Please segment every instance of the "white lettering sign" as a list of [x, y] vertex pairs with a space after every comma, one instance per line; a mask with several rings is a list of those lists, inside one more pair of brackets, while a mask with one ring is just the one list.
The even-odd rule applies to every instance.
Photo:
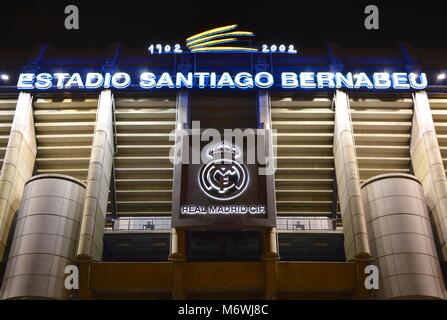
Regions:
[[171, 74], [167, 72], [160, 74], [149, 72], [142, 72], [137, 82], [128, 73], [122, 72], [101, 74], [92, 72], [84, 75], [80, 73], [23, 73], [19, 75], [17, 90], [41, 90], [56, 89], [60, 90], [79, 89], [90, 89], [107, 88], [124, 89], [130, 86], [138, 86], [142, 89], [164, 89], [197, 88], [202, 89], [206, 88], [215, 89], [246, 89], [255, 88], [266, 89], [276, 85], [284, 89], [311, 89], [315, 90], [340, 88], [352, 89], [385, 90], [389, 89], [398, 90], [422, 90], [428, 86], [426, 73], [413, 73], [397, 72], [393, 73], [377, 72], [370, 75], [364, 72], [353, 74], [349, 72], [345, 73], [319, 72], [283, 72], [279, 75], [279, 83], [275, 83], [275, 76], [268, 72], [261, 72], [254, 74], [247, 72], [241, 72], [234, 74], [227, 72], [218, 74], [214, 72], [192, 72]]
[[266, 214], [266, 209], [264, 205], [211, 205], [207, 206], [203, 205], [182, 205], [181, 208], [181, 214], [184, 215], [262, 215]]

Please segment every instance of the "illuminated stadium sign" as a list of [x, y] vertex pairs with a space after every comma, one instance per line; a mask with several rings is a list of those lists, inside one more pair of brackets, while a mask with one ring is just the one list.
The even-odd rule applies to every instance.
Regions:
[[183, 88], [194, 89], [223, 89], [227, 88], [236, 89], [249, 89], [253, 88], [266, 89], [276, 85], [288, 90], [301, 89], [344, 89], [407, 90], [413, 89], [422, 90], [428, 86], [426, 73], [415, 73], [395, 72], [391, 73], [377, 72], [370, 75], [364, 72], [353, 74], [349, 72], [345, 73], [337, 72], [283, 72], [276, 74], [265, 72], [252, 73], [248, 72], [239, 72], [234, 74], [230, 72], [189, 72], [185, 73], [179, 72], [173, 74], [166, 72], [159, 74], [148, 72], [141, 73], [135, 82], [128, 73], [122, 72], [115, 73], [88, 73], [84, 76], [79, 73], [24, 73], [20, 74], [17, 85], [18, 90], [42, 90], [55, 89], [59, 90], [80, 89], [93, 89], [104, 88], [125, 89], [132, 85], [146, 90], [157, 89], [179, 89]]
[[[195, 66], [193, 72], [178, 72], [175, 67], [171, 70], [151, 70], [151, 65], [141, 66], [148, 69], [148, 72], [86, 72], [86, 70], [75, 70], [75, 72], [61, 72], [61, 68], [56, 68], [57, 72], [21, 73], [18, 78], [17, 89], [22, 90], [80, 90], [111, 89], [122, 90], [129, 89], [151, 90], [192, 89], [209, 89], [213, 90], [226, 89], [267, 89], [273, 87], [285, 90], [325, 90], [338, 89], [361, 90], [424, 90], [428, 84], [426, 73], [388, 72], [375, 72], [371, 70], [355, 70], [355, 72], [337, 72], [314, 70], [297, 66], [303, 71], [290, 70], [253, 72], [253, 67], [236, 70], [221, 69], [222, 65], [216, 64], [204, 72]], [[148, 48], [149, 55], [180, 54], [187, 54], [191, 55], [200, 54], [254, 54], [267, 57], [273, 54], [281, 54], [285, 55], [298, 53], [293, 44], [263, 44], [259, 48], [252, 43], [254, 36], [253, 32], [236, 30], [239, 25], [234, 24], [208, 30], [186, 38], [186, 47], [179, 44], [151, 44]]]

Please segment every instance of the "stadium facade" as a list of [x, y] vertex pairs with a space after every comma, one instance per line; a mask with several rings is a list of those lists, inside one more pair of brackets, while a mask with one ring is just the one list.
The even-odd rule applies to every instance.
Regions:
[[[443, 75], [447, 68], [447, 49], [416, 49], [402, 43], [391, 48], [338, 48], [334, 43], [321, 48], [301, 48], [295, 52], [242, 52], [196, 51], [153, 53], [144, 48], [131, 49], [115, 43], [108, 50], [66, 49], [43, 45], [31, 50], [0, 50], [0, 156], [2, 163], [0, 182], [0, 233], [1, 295], [2, 299], [42, 298], [55, 299], [158, 298], [371, 299], [421, 298], [446, 299], [447, 221], [447, 81]], [[274, 159], [274, 173], [260, 174], [269, 165], [264, 161], [248, 164], [234, 160], [240, 152], [250, 149], [223, 140], [206, 151], [212, 160], [207, 164], [176, 162], [173, 158], [206, 149], [202, 140], [198, 147], [185, 138], [212, 128], [221, 134], [227, 129], [261, 129], [261, 157]], [[79, 266], [79, 289], [65, 288], [67, 266]], [[379, 269], [379, 289], [364, 287], [372, 264]], [[214, 158], [215, 154], [229, 154], [229, 159]]]

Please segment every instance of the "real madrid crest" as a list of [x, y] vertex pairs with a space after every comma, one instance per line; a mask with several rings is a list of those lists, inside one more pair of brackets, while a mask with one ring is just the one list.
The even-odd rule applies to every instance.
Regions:
[[244, 165], [234, 159], [240, 156], [240, 152], [235, 146], [224, 143], [222, 143], [216, 146], [211, 147], [207, 153], [213, 160], [206, 164], [200, 169], [199, 176], [199, 184], [204, 193], [211, 198], [224, 201], [233, 199], [241, 195], [247, 187], [249, 179], [248, 171]]

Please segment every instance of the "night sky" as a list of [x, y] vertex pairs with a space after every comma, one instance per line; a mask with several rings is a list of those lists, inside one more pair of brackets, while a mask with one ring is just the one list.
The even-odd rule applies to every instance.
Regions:
[[[342, 47], [386, 47], [404, 40], [416, 47], [436, 47], [447, 48], [447, 14], [443, 6], [443, 1], [336, 1], [305, 0], [283, 1], [276, 0], [266, 1], [221, 0], [197, 1], [148, 0], [144, 1], [123, 0], [119, 1], [12, 1], [4, 0], [0, 5], [0, 48], [31, 48], [42, 42], [49, 42], [57, 47], [96, 48], [108, 47], [111, 42], [118, 41], [129, 47], [138, 47], [145, 46], [149, 43], [184, 43], [185, 38], [193, 34], [215, 27], [231, 24], [239, 24], [241, 30], [253, 31], [256, 35], [256, 43], [292, 43], [300, 47], [323, 46], [326, 41], [335, 41]], [[364, 27], [364, 7], [369, 4], [378, 5], [380, 12], [380, 30], [367, 31]], [[65, 30], [64, 25], [64, 7], [70, 4], [78, 5], [80, 12], [80, 30]]]

